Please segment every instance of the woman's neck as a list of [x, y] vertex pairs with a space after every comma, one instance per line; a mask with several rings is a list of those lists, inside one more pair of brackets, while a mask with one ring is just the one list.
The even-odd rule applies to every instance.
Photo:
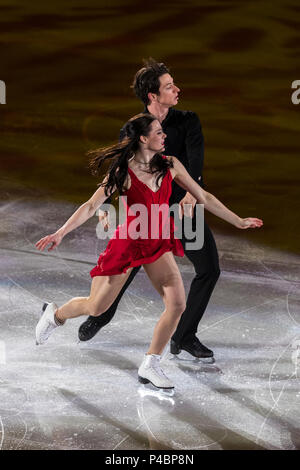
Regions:
[[151, 151], [137, 151], [133, 156], [133, 160], [138, 163], [146, 165], [150, 163], [151, 160], [155, 154], [155, 152]]

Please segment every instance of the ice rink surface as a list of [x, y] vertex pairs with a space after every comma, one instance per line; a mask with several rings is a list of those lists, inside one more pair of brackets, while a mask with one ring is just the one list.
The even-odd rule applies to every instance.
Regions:
[[[46, 345], [36, 347], [34, 333], [43, 301], [55, 301], [59, 306], [72, 297], [89, 295], [90, 281], [89, 272], [107, 243], [97, 239], [95, 232], [97, 220], [93, 219], [66, 237], [55, 252], [39, 253], [33, 245], [41, 237], [56, 230], [73, 212], [75, 205], [44, 200], [14, 190], [15, 199], [3, 199], [0, 207], [1, 219], [0, 398], [0, 449], [171, 449], [178, 450], [197, 449], [300, 449], [300, 370], [300, 301], [299, 256], [255, 245], [239, 235], [229, 236], [214, 231], [219, 253], [222, 273], [199, 328], [198, 338], [215, 352], [215, 364], [202, 363], [186, 353], [175, 358], [166, 347], [162, 367], [176, 386], [174, 395], [155, 391], [137, 383], [137, 370], [150, 341], [154, 326], [164, 306], [142, 268], [123, 297], [113, 321], [89, 342], [79, 343], [77, 337], [78, 328], [84, 317], [69, 321], [65, 326], [55, 331]], [[187, 259], [177, 258], [187, 292], [193, 276], [193, 268]]]

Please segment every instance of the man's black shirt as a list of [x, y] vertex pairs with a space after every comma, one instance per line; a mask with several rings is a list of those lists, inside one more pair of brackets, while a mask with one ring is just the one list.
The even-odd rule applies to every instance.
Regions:
[[[174, 156], [179, 159], [194, 180], [202, 187], [204, 187], [202, 175], [204, 156], [204, 141], [201, 124], [196, 113], [189, 111], [183, 111], [170, 108], [166, 117], [161, 124], [164, 132], [167, 136], [165, 140], [165, 149], [164, 154], [168, 156]], [[172, 193], [170, 199], [169, 204], [178, 203], [183, 198], [186, 193], [184, 189], [179, 186], [173, 181], [172, 186]], [[120, 141], [126, 136], [123, 127], [120, 132]], [[149, 113], [148, 109], [144, 108], [144, 113]]]

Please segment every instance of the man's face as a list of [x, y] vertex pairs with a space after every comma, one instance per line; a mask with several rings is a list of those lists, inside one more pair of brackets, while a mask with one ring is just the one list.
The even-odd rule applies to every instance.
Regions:
[[178, 102], [178, 97], [180, 90], [174, 83], [172, 76], [167, 73], [159, 77], [160, 85], [159, 91], [159, 95], [154, 95], [156, 102], [162, 105], [169, 107], [175, 106]]

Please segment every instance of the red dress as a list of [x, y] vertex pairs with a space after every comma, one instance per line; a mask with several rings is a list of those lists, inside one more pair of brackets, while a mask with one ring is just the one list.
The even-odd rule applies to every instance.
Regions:
[[[184, 251], [180, 240], [175, 237], [174, 232], [174, 222], [173, 218], [169, 216], [169, 207], [168, 203], [172, 188], [172, 176], [169, 169], [162, 180], [159, 189], [155, 192], [139, 179], [132, 170], [128, 168], [129, 173], [131, 177], [131, 186], [124, 194], [127, 198], [127, 204], [122, 195], [122, 198], [125, 205], [127, 217], [125, 222], [117, 227], [104, 252], [100, 254], [97, 264], [90, 272], [91, 277], [98, 276], [107, 276], [125, 273], [129, 268], [151, 263], [156, 260], [166, 252], [172, 251], [174, 255], [184, 257]], [[146, 211], [142, 211], [131, 210], [132, 204], [142, 204]], [[136, 229], [134, 233], [141, 232], [137, 239], [133, 239], [131, 228]], [[157, 216], [159, 209], [161, 213]]]

